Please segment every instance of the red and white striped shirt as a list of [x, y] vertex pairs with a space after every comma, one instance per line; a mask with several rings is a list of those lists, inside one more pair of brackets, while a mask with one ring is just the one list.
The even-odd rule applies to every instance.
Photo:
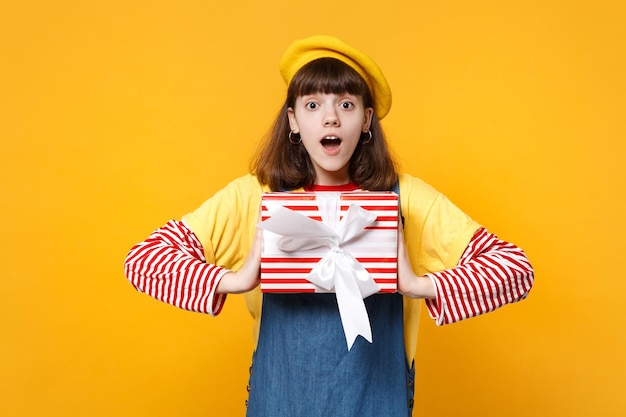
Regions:
[[[482, 227], [476, 232], [455, 268], [428, 274], [436, 288], [437, 298], [425, 300], [430, 315], [438, 325], [453, 323], [489, 312], [504, 305], [525, 299], [533, 284], [534, 272], [524, 252], [515, 245], [501, 240]], [[173, 220], [152, 233], [148, 238], [131, 249], [125, 261], [125, 274], [135, 288], [159, 300], [189, 311], [206, 313], [214, 316], [220, 313], [226, 298], [226, 294], [216, 294], [215, 290], [223, 275], [230, 270], [206, 263], [201, 242], [184, 221]]]
[[216, 315], [220, 313], [227, 295], [214, 293], [218, 284], [224, 274], [229, 270], [206, 262], [202, 245], [191, 229], [182, 221], [171, 220], [164, 226], [156, 230], [144, 241], [134, 246], [128, 254], [124, 265], [127, 278], [136, 289], [149, 295], [156, 299], [186, 310]]
[[525, 299], [533, 285], [534, 277], [533, 269], [524, 253], [519, 247], [499, 239], [482, 227], [475, 233], [455, 268], [434, 273], [428, 274], [436, 288], [437, 299], [427, 299], [426, 304], [430, 315], [438, 325], [448, 324], [487, 313], [505, 305]]

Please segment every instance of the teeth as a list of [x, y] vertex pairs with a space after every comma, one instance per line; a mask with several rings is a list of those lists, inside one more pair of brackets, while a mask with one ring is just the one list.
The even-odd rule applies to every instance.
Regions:
[[331, 140], [339, 140], [339, 138], [335, 136], [327, 136], [322, 139]]

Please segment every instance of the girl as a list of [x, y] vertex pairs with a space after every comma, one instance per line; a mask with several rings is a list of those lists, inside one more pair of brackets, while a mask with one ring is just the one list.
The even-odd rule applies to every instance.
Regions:
[[[447, 198], [417, 178], [397, 174], [379, 121], [389, 112], [392, 96], [383, 74], [370, 58], [338, 39], [327, 36], [316, 36], [293, 43], [284, 54], [279, 69], [288, 86], [287, 98], [254, 163], [253, 173], [235, 180], [181, 220], [169, 222], [131, 249], [125, 263], [126, 275], [134, 287], [158, 299], [184, 309], [218, 316], [228, 293], [246, 293], [246, 302], [255, 322], [255, 348], [249, 386], [248, 417], [313, 416], [411, 416], [413, 405], [413, 368], [418, 322], [419, 299], [424, 298], [430, 316], [440, 325], [457, 322], [526, 298], [533, 284], [533, 270], [522, 250], [488, 232], [451, 203]], [[398, 294], [375, 294], [364, 300], [370, 319], [373, 343], [359, 337], [348, 352], [334, 294], [263, 294], [258, 290], [262, 234], [256, 229], [261, 195], [264, 191], [348, 191], [357, 190], [399, 190], [404, 227], [400, 226], [398, 244]]]

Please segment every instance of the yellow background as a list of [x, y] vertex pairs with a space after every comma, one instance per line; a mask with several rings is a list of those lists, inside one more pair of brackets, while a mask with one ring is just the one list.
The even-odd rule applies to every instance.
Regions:
[[438, 329], [424, 313], [418, 350], [416, 416], [626, 416], [624, 279], [625, 191], [626, 28], [622, 1], [460, 1], [174, 1], [2, 0], [0, 4], [0, 200], [2, 208], [0, 298], [0, 414], [4, 416], [243, 416], [251, 348], [251, 325], [240, 297], [231, 297], [220, 319], [182, 311], [135, 292], [123, 276], [122, 264], [128, 249], [170, 218], [179, 218], [233, 178], [247, 172], [249, 156], [281, 104], [285, 89], [277, 69], [281, 53], [292, 40], [317, 33], [335, 34], [370, 54], [382, 67], [394, 91], [394, 106], [384, 124], [403, 169], [430, 182], [491, 231], [524, 247], [536, 269], [536, 285], [527, 301], [466, 322]]

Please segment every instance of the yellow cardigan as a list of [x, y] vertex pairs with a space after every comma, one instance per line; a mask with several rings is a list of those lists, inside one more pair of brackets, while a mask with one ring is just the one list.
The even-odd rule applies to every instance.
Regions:
[[[414, 272], [419, 275], [455, 267], [473, 235], [481, 227], [435, 189], [419, 179], [404, 174], [399, 177], [401, 207], [405, 222], [405, 238]], [[259, 183], [256, 177], [250, 174], [234, 180], [195, 210], [183, 217], [202, 243], [207, 263], [211, 263], [233, 270], [239, 269], [245, 260], [252, 244], [260, 209], [261, 194], [269, 189]], [[404, 296], [405, 351], [410, 364], [415, 356], [421, 301]], [[257, 288], [245, 295], [247, 307], [255, 321], [254, 333], [255, 341], [258, 337], [262, 304], [262, 293]]]

